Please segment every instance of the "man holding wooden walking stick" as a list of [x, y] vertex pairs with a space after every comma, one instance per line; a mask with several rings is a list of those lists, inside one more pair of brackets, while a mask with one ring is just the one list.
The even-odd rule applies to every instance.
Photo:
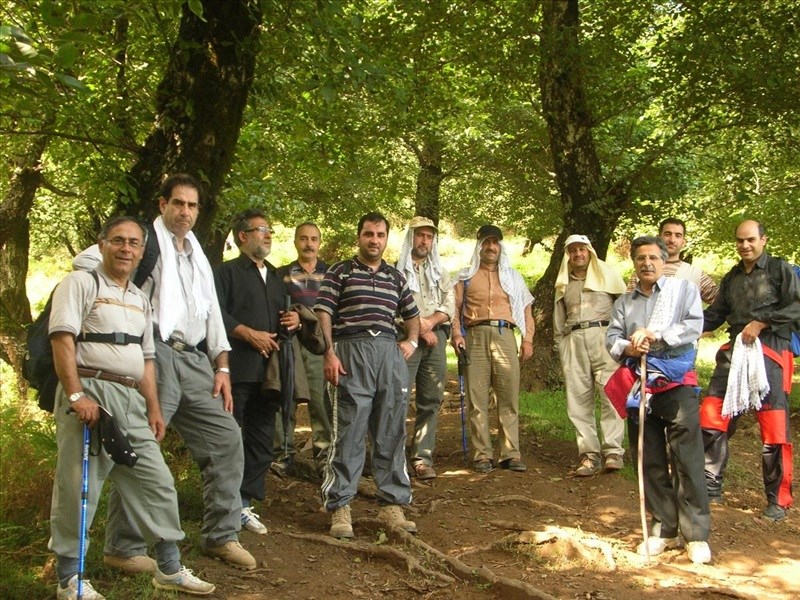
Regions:
[[[622, 364], [606, 385], [606, 393], [621, 415], [627, 414], [632, 453], [637, 461], [639, 449], [634, 446], [640, 429], [639, 398], [646, 402], [642, 454], [645, 505], [652, 517], [647, 537], [638, 551], [646, 556], [662, 554], [665, 550], [682, 547], [685, 540], [689, 559], [694, 563], [708, 563], [712, 558], [707, 542], [710, 530], [710, 515], [705, 487], [703, 445], [699, 423], [697, 377], [694, 368], [697, 341], [702, 331], [703, 317], [699, 289], [693, 282], [663, 276], [664, 265], [668, 255], [666, 246], [660, 238], [644, 236], [632, 241], [631, 254], [639, 282], [635, 290], [622, 296], [615, 302], [606, 340], [610, 355]], [[642, 394], [640, 379], [642, 355], [646, 357], [646, 391]], [[672, 482], [667, 444], [670, 448], [678, 484]]]

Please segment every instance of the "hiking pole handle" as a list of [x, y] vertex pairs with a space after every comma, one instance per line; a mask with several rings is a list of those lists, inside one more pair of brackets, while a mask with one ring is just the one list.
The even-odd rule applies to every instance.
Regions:
[[471, 361], [468, 353], [465, 346], [461, 345], [457, 347], [457, 353], [458, 365], [459, 369], [463, 369], [465, 367], [470, 365]]

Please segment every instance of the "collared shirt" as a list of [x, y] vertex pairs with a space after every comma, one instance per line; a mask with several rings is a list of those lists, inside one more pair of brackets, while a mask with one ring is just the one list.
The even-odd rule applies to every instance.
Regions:
[[[774, 258], [764, 252], [757, 260], [750, 273], [745, 272], [742, 260], [726, 274], [721, 283], [720, 292], [715, 302], [705, 310], [704, 331], [714, 331], [727, 320], [731, 337], [735, 337], [750, 321], [758, 320], [768, 324], [773, 332], [785, 339], [789, 339], [792, 323], [800, 318], [800, 286], [791, 266], [784, 261]], [[777, 261], [780, 265], [769, 269], [769, 263]], [[773, 276], [775, 272], [780, 272], [780, 281]]]
[[[174, 307], [180, 314], [171, 336], [195, 347], [205, 338], [208, 354], [213, 361], [222, 352], [230, 349], [216, 294], [212, 294], [212, 304], [207, 318], [203, 319], [196, 317], [192, 290], [193, 280], [193, 271], [191, 263], [193, 250], [191, 244], [185, 242], [183, 250], [178, 250], [176, 238], [172, 233], [171, 237], [176, 250], [179, 275], [184, 302], [180, 306]], [[152, 300], [154, 325], [158, 326], [158, 319], [160, 303], [160, 285], [163, 265], [161, 256], [159, 256], [150, 278], [142, 285], [142, 289]]]
[[581, 322], [604, 321], [609, 320], [615, 297], [607, 292], [588, 290], [584, 289], [585, 279], [577, 279], [571, 273], [565, 290], [563, 300], [565, 307], [565, 315], [564, 328], [568, 329]]
[[[244, 254], [226, 262], [214, 269], [215, 284], [226, 332], [230, 334], [240, 324], [256, 330], [277, 333], [280, 319], [279, 311], [284, 310], [288, 293], [287, 286], [277, 274], [276, 269], [273, 265], [265, 261], [266, 273], [266, 282], [253, 259]], [[264, 380], [267, 360], [249, 343], [230, 336], [232, 349], [229, 356], [232, 383], [249, 382], [259, 382]]]
[[418, 279], [420, 290], [412, 293], [415, 302], [420, 312], [420, 317], [429, 317], [435, 313], [440, 312], [446, 315], [448, 321], [452, 318], [454, 311], [454, 295], [449, 274], [445, 270], [441, 273], [439, 281], [435, 283], [429, 279], [426, 267], [426, 260], [421, 263], [414, 263], [414, 269]]
[[[695, 284], [686, 280], [671, 278], [677, 285], [672, 293], [678, 294], [674, 301], [673, 314], [667, 318], [667, 326], [660, 332], [655, 332], [661, 339], [651, 346], [651, 352], [667, 351], [674, 356], [684, 353], [697, 341], [703, 329], [703, 315], [699, 289]], [[647, 327], [659, 297], [663, 291], [667, 278], [663, 275], [654, 285], [651, 296], [643, 294], [639, 286], [632, 292], [624, 294], [614, 303], [610, 324], [607, 331], [606, 344], [610, 354], [617, 361], [621, 361], [625, 348], [630, 344], [629, 337], [638, 329]]]
[[289, 290], [293, 303], [298, 303], [313, 309], [321, 285], [328, 267], [324, 261], [318, 259], [313, 271], [309, 272], [304, 269], [296, 259], [289, 264], [282, 266], [277, 269], [278, 276], [282, 278]]
[[78, 366], [89, 367], [132, 378], [138, 381], [144, 376], [144, 361], [155, 357], [151, 307], [144, 293], [130, 282], [123, 288], [106, 273], [101, 262], [95, 269], [98, 275], [97, 285], [91, 273], [82, 271], [70, 273], [57, 287], [54, 293], [49, 323], [49, 333], [68, 332], [75, 336], [81, 333], [113, 333], [118, 332], [143, 337], [142, 344], [119, 345], [103, 342], [80, 342], [76, 344], [76, 359]]
[[[664, 266], [663, 275], [667, 277], [676, 277], [691, 281], [699, 287], [702, 301], [708, 304], [713, 303], [717, 296], [719, 288], [712, 278], [698, 267], [684, 261], [679, 260], [677, 261], [667, 261]], [[638, 282], [638, 279], [634, 271], [629, 281], [627, 288], [629, 292], [634, 290]]]
[[[326, 312], [331, 315], [333, 336], [357, 333], [369, 330], [395, 334], [394, 321], [398, 313], [405, 321], [419, 315], [419, 311], [414, 301], [404, 276], [396, 269], [382, 260], [378, 269], [374, 271], [355, 256], [353, 259], [336, 263], [327, 271], [319, 292], [314, 310]], [[342, 276], [348, 263], [350, 270], [343, 283]]]
[[[520, 327], [523, 331], [523, 341], [533, 341], [535, 324], [532, 318], [521, 325], [514, 322], [509, 295], [502, 288], [497, 270], [480, 265], [474, 276], [468, 280], [466, 298], [464, 302], [464, 281], [459, 281], [454, 288], [454, 297], [456, 309], [453, 321], [453, 331], [460, 331], [462, 324], [467, 327], [485, 320], [503, 320]], [[526, 307], [526, 316], [531, 308]]]

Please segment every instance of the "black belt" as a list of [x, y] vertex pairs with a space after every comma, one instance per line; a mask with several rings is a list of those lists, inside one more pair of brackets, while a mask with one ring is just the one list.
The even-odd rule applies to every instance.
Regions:
[[587, 329], [595, 327], [603, 327], [609, 325], [609, 321], [585, 321], [572, 326], [570, 331], [574, 331], [582, 329]]
[[504, 320], [485, 320], [479, 322], [473, 323], [467, 326], [469, 328], [481, 326], [488, 326], [501, 328], [514, 329], [515, 325], [514, 324]]
[[106, 343], [110, 343], [116, 345], [141, 344], [143, 340], [143, 336], [136, 336], [121, 332], [103, 333], [97, 333], [89, 332], [77, 336], [76, 341]]
[[79, 366], [77, 369], [78, 376], [92, 378], [116, 383], [138, 390], [139, 388], [139, 383], [133, 378], [119, 375], [92, 368]]
[[169, 339], [163, 342], [174, 350], [181, 352], [193, 352], [197, 350], [197, 346], [190, 345], [180, 340], [170, 337]]

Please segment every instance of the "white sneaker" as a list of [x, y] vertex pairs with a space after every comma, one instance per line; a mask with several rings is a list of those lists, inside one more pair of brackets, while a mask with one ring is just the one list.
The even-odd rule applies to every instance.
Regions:
[[252, 507], [247, 506], [242, 509], [241, 520], [242, 527], [247, 530], [260, 535], [268, 534], [268, 530], [266, 526], [260, 522], [259, 517], [255, 512], [254, 514]]
[[165, 575], [159, 570], [157, 570], [152, 580], [153, 585], [159, 589], [172, 590], [193, 595], [207, 595], [213, 593], [215, 589], [215, 585], [204, 581], [193, 575], [192, 571], [183, 566], [178, 572], [172, 575]]
[[[78, 575], [76, 574], [68, 581], [67, 585], [64, 589], [59, 585], [57, 591], [57, 600], [76, 600], [78, 596]], [[105, 597], [93, 589], [88, 579], [82, 580], [82, 596], [83, 600], [105, 600]]]
[[687, 544], [687, 553], [691, 562], [695, 564], [705, 564], [711, 562], [711, 551], [706, 541], [694, 541]]
[[[647, 541], [647, 547], [650, 556], [655, 556], [660, 554], [667, 550], [681, 548], [683, 544], [681, 537], [667, 538], [663, 538], [654, 536], [650, 536]], [[639, 546], [637, 552], [644, 557], [647, 553], [645, 550], [645, 544], [643, 541]]]

